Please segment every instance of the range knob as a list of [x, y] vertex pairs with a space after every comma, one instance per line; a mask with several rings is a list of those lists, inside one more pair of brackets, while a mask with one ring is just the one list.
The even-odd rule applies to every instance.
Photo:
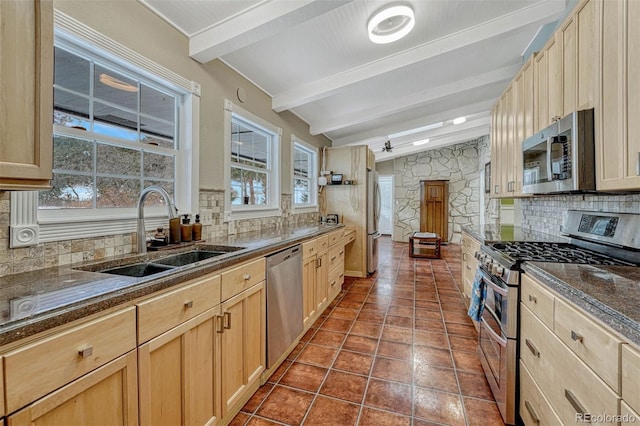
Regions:
[[493, 264], [491, 268], [491, 273], [494, 275], [502, 277], [502, 276], [504, 272], [504, 268], [501, 266], [497, 264]]

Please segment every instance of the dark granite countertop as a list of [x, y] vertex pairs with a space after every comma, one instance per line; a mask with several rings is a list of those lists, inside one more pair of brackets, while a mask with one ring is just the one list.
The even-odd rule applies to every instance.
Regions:
[[480, 225], [476, 226], [463, 226], [462, 230], [482, 243], [514, 241], [528, 241], [551, 242], [564, 242], [569, 240], [564, 237], [560, 237], [536, 231], [528, 230], [512, 225]]
[[134, 300], [150, 294], [239, 263], [283, 249], [319, 235], [335, 230], [344, 225], [306, 225], [295, 227], [272, 229], [235, 235], [207, 243], [208, 246], [234, 246], [242, 249], [199, 262], [195, 265], [148, 277], [138, 278], [101, 273], [93, 270], [152, 260], [193, 249], [198, 245], [167, 251], [148, 252], [142, 255], [131, 254], [106, 259], [96, 262], [45, 269], [0, 277], [0, 346], [7, 344], [90, 315]]
[[525, 273], [535, 278], [572, 302], [635, 344], [640, 346], [640, 267], [626, 266], [596, 266], [579, 264], [546, 263], [538, 262], [524, 262], [523, 267]]

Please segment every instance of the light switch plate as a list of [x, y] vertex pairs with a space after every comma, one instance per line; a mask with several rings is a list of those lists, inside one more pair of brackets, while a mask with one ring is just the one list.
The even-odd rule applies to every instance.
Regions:
[[232, 220], [228, 222], [228, 234], [230, 235], [234, 235], [236, 232], [235, 225], [235, 221]]
[[212, 225], [213, 220], [212, 216], [213, 216], [212, 210], [210, 209], [201, 209], [200, 214], [200, 218], [202, 225]]

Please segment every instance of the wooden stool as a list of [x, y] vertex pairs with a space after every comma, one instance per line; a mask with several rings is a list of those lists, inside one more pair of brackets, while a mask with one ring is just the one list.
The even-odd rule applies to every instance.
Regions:
[[422, 258], [441, 259], [441, 238], [437, 233], [415, 232], [409, 237], [409, 256], [413, 258]]

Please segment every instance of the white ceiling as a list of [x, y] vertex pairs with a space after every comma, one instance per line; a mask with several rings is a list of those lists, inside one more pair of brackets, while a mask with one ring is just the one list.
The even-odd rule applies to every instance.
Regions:
[[[374, 12], [391, 1], [377, 0], [138, 0], [190, 38], [190, 56], [203, 63], [219, 58], [272, 97], [272, 108], [278, 112], [290, 110], [308, 123], [312, 134], [323, 134], [332, 140], [333, 146], [367, 143], [373, 148], [378, 161], [475, 138], [489, 133], [489, 111], [503, 90], [523, 63], [522, 55], [542, 25], [559, 19], [565, 11], [566, 0], [407, 0], [415, 12], [416, 26], [406, 38], [390, 44], [378, 45], [369, 41], [366, 30], [367, 22]], [[452, 126], [451, 119], [465, 115], [468, 122]], [[411, 142], [429, 137], [430, 143], [416, 147]], [[394, 148], [392, 152], [383, 152], [382, 147], [388, 139]], [[441, 122], [445, 124], [432, 130], [422, 128]]]

